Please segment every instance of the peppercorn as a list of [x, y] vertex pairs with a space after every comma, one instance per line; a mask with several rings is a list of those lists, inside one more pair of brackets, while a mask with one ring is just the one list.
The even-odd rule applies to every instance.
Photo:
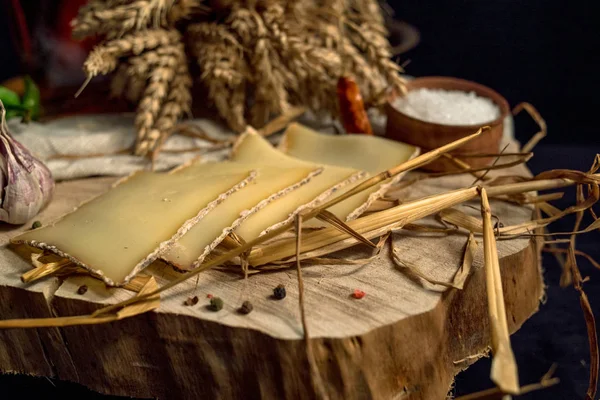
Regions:
[[224, 304], [223, 300], [221, 298], [217, 297], [214, 297], [210, 299], [210, 303], [209, 307], [211, 310], [216, 312], [221, 310], [223, 308]]
[[273, 290], [273, 297], [278, 300], [281, 300], [285, 298], [286, 296], [286, 290], [284, 285], [280, 284], [275, 288]]
[[352, 297], [356, 299], [362, 299], [366, 294], [365, 292], [359, 289], [355, 289], [352, 294]]
[[33, 222], [31, 229], [36, 229], [41, 227], [42, 225], [40, 221], [37, 220]]
[[86, 293], [88, 289], [89, 288], [85, 285], [83, 285], [79, 287], [77, 291], [77, 294], [82, 295]]
[[239, 313], [246, 315], [253, 311], [253, 306], [251, 302], [249, 301], [244, 301], [242, 305], [239, 309]]
[[188, 297], [184, 303], [184, 305], [188, 306], [192, 306], [197, 304], [199, 301], [199, 300], [198, 296], [194, 296], [192, 297]]

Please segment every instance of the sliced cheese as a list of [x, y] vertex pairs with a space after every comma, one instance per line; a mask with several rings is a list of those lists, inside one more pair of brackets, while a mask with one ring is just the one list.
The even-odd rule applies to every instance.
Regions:
[[86, 203], [52, 224], [20, 235], [13, 239], [14, 243], [27, 243], [35, 247], [49, 250], [62, 256], [91, 271], [110, 285], [126, 283], [130, 278], [157, 258], [161, 252], [180, 237], [219, 203], [253, 179], [254, 174], [251, 170], [240, 171], [238, 166], [231, 167], [213, 164], [202, 165], [192, 169], [182, 170], [175, 174], [162, 174], [145, 172], [134, 174], [106, 193]]
[[[284, 196], [294, 196], [291, 192], [298, 189], [320, 173], [321, 169], [315, 166], [310, 166], [291, 168], [268, 166], [261, 164], [247, 164], [228, 162], [232, 165], [238, 165], [240, 172], [250, 168], [256, 171], [256, 178], [243, 189], [231, 195], [209, 213], [160, 256], [165, 261], [181, 269], [189, 269], [197, 267], [212, 250], [234, 229], [253, 213], [259, 210]], [[187, 173], [197, 167], [191, 166], [183, 170]]]
[[313, 178], [306, 184], [294, 191], [291, 195], [283, 197], [270, 203], [265, 207], [250, 216], [235, 229], [235, 233], [246, 241], [251, 241], [259, 236], [288, 222], [299, 212], [305, 208], [317, 205], [345, 186], [358, 180], [363, 176], [362, 172], [352, 168], [347, 168], [303, 161], [284, 154], [273, 147], [266, 139], [255, 133], [249, 132], [240, 137], [233, 151], [231, 159], [236, 162], [249, 163], [259, 162], [265, 165], [269, 165], [280, 168], [307, 168], [323, 167], [321, 173]]
[[[361, 181], [365, 180], [402, 163], [418, 155], [419, 148], [406, 144], [371, 135], [332, 135], [322, 134], [294, 122], [286, 130], [280, 148], [287, 154], [296, 158], [315, 163], [340, 166], [364, 171], [368, 174]], [[391, 185], [403, 178], [401, 174], [393, 178], [349, 198], [327, 209], [343, 220], [351, 220], [363, 213], [372, 203], [383, 195]], [[307, 222], [307, 226], [324, 226], [323, 222], [314, 219]], [[356, 185], [350, 185], [337, 192], [334, 197], [341, 195]]]

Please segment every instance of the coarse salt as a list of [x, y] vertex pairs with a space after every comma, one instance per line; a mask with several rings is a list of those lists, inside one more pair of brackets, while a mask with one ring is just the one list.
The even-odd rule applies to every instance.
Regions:
[[479, 96], [472, 92], [452, 90], [421, 88], [409, 91], [405, 96], [397, 97], [392, 105], [403, 113], [418, 120], [446, 125], [478, 125], [488, 123], [497, 119], [500, 115], [500, 108], [489, 98]]

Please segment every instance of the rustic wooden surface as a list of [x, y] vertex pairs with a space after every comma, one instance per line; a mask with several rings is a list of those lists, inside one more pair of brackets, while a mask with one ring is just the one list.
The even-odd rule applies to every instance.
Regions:
[[[297, 284], [293, 269], [254, 275], [244, 281], [239, 275], [220, 271], [203, 272], [200, 277], [162, 295], [160, 310], [111, 324], [62, 328], [19, 330], [0, 330], [0, 371], [19, 372], [78, 382], [102, 393], [143, 397], [174, 398], [314, 398], [299, 316]], [[478, 249], [474, 262], [474, 270], [462, 291], [450, 290], [411, 277], [390, 262], [388, 245], [377, 258], [364, 265], [305, 265], [304, 274], [307, 317], [317, 365], [331, 398], [356, 399], [444, 399], [455, 374], [486, 353], [489, 342], [485, 281], [482, 266], [482, 240], [478, 237]], [[19, 276], [31, 266], [5, 247], [0, 250], [0, 315], [1, 319], [86, 314], [104, 305], [133, 296], [127, 289], [108, 289], [100, 282], [87, 277], [72, 277], [63, 282], [52, 278], [30, 285], [21, 284]], [[537, 308], [544, 289], [539, 266], [540, 247], [535, 241], [526, 238], [498, 242], [509, 327], [513, 333]], [[401, 251], [402, 260], [439, 281], [450, 281], [461, 262], [466, 235], [441, 236], [403, 233], [394, 236], [393, 245]], [[47, 223], [83, 201], [106, 190], [114, 180], [110, 177], [60, 183], [53, 202], [37, 219]], [[424, 181], [398, 193], [405, 200], [472, 184], [471, 176], [456, 176]], [[494, 201], [491, 210], [506, 226], [531, 219], [532, 209]], [[209, 293], [225, 300], [225, 309], [216, 313], [207, 309]], [[149, 269], [161, 284], [175, 273], [163, 265]], [[271, 299], [272, 289], [279, 284], [287, 285], [287, 297], [280, 301]], [[245, 317], [235, 312], [244, 299], [252, 301], [255, 310]], [[2, 247], [18, 230], [2, 229], [0, 240]], [[200, 303], [192, 307], [182, 305], [186, 298], [198, 294]], [[359, 301], [349, 296], [357, 287], [368, 294]], [[367, 257], [369, 252], [357, 247], [352, 252], [353, 257]], [[77, 295], [77, 288], [84, 283], [90, 288], [85, 295]], [[460, 210], [478, 216], [478, 210], [461, 205]], [[508, 172], [527, 173], [524, 166]], [[420, 222], [434, 224], [433, 219]]]

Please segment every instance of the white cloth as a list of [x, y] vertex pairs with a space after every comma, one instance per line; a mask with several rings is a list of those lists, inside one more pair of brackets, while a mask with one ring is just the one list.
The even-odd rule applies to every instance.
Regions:
[[[23, 124], [17, 119], [13, 119], [8, 122], [9, 128], [13, 136], [49, 167], [55, 180], [65, 180], [96, 176], [122, 176], [138, 170], [152, 168], [148, 159], [131, 155], [131, 149], [135, 141], [134, 114], [112, 114], [110, 115], [87, 115], [63, 118], [43, 124], [34, 122]], [[174, 134], [166, 142], [161, 153], [154, 162], [154, 170], [159, 171], [167, 170], [198, 157], [203, 161], [223, 160], [227, 155], [228, 150], [207, 140]], [[199, 126], [211, 139], [226, 140], [236, 137], [233, 132], [209, 120], [194, 120], [190, 123]]]
[[[46, 164], [51, 171], [55, 180], [63, 180], [76, 179], [93, 176], [124, 176], [138, 170], [149, 169], [153, 166], [147, 158], [130, 155], [136, 137], [133, 114], [104, 114], [100, 115], [85, 115], [62, 118], [46, 123], [36, 123], [22, 124], [18, 118], [8, 121], [9, 129], [15, 138]], [[222, 160], [228, 157], [229, 149], [205, 139], [180, 135], [173, 135], [166, 142], [161, 152], [154, 163], [154, 171], [168, 170], [198, 157], [201, 162]], [[208, 119], [195, 119], [188, 122], [192, 125], [196, 125], [210, 138], [221, 141], [233, 140], [237, 134], [224, 126]], [[308, 112], [299, 122], [324, 132], [332, 133], [342, 129], [338, 121], [320, 120]], [[369, 113], [376, 134], [383, 135], [385, 130], [386, 117], [371, 109]], [[513, 118], [509, 115], [505, 121], [504, 128], [504, 138], [513, 138]], [[276, 142], [280, 137], [276, 135], [271, 138]]]

